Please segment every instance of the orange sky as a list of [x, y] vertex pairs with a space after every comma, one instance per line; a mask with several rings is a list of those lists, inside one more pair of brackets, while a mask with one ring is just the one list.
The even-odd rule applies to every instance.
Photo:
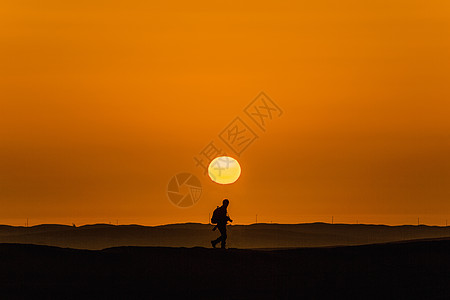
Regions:
[[[7, 1], [0, 3], [0, 224], [23, 225], [28, 217], [31, 224], [46, 223], [80, 224], [102, 222], [136, 223], [148, 225], [181, 222], [208, 222], [208, 214], [225, 196], [232, 200], [228, 212], [237, 223], [252, 223], [258, 213], [258, 221], [291, 223], [321, 221], [361, 223], [416, 224], [419, 216], [421, 223], [443, 225], [450, 214], [450, 5], [447, 1], [244, 1], [81, 1]], [[234, 185], [222, 186], [213, 183], [196, 168], [193, 158], [237, 116], [245, 116], [242, 109], [263, 90], [285, 111], [282, 116], [269, 124], [265, 133], [254, 127], [259, 137], [241, 156], [242, 176]], [[191, 208], [179, 209], [169, 202], [165, 191], [171, 176], [183, 171], [194, 173], [201, 179], [204, 189], [201, 199]]]

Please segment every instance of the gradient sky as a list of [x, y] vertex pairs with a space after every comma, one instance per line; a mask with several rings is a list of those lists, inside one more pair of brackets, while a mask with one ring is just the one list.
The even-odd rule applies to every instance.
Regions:
[[[262, 222], [298, 223], [318, 221], [356, 223], [416, 224], [419, 216], [421, 223], [444, 225], [450, 213], [450, 1], [349, 1], [95, 1], [5, 1], [0, 7], [0, 224], [24, 225], [28, 216], [31, 224], [48, 223], [81, 224], [103, 222], [135, 223], [148, 225], [182, 222], [207, 222], [209, 213], [227, 196], [230, 200], [229, 214], [238, 223]], [[234, 185], [220, 186], [210, 181], [195, 165], [193, 158], [237, 116], [245, 116], [243, 109], [263, 90], [285, 111], [269, 124], [265, 133], [254, 127], [259, 137], [241, 156], [242, 176]], [[170, 178], [180, 172], [191, 172], [199, 177], [205, 189], [197, 205], [180, 210], [169, 202], [165, 191]]]

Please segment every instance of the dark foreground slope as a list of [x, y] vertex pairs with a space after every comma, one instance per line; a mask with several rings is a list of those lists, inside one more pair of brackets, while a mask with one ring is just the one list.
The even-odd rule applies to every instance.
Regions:
[[445, 299], [450, 297], [450, 241], [441, 239], [404, 242], [387, 244], [325, 248], [307, 248], [266, 251], [262, 250], [186, 248], [140, 247], [119, 247], [97, 251], [68, 249], [44, 246], [11, 244], [0, 244], [0, 293], [3, 298], [39, 298], [46, 297], [54, 299], [69, 298], [95, 298], [198, 299], [250, 299], [297, 298], [368, 299]]
[[[88, 225], [76, 227], [61, 225], [39, 225], [31, 227], [19, 227], [0, 225], [0, 243], [22, 243], [95, 250], [111, 247], [127, 246], [202, 247], [209, 247], [209, 241], [217, 237], [218, 232], [211, 232], [212, 226], [207, 224], [187, 223], [156, 226], [122, 225], [118, 226], [105, 224]], [[345, 245], [356, 245], [429, 238], [450, 237], [450, 227], [428, 226], [413, 226], [409, 225], [399, 226], [313, 223], [311, 224], [269, 224], [235, 225], [228, 227], [229, 234], [228, 245], [235, 248], [267, 248], [290, 247], [311, 247]]]

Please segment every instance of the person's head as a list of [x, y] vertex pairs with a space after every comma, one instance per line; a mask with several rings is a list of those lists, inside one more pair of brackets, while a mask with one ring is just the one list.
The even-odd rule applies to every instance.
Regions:
[[229, 200], [228, 199], [224, 199], [223, 202], [223, 206], [227, 207], [229, 204]]

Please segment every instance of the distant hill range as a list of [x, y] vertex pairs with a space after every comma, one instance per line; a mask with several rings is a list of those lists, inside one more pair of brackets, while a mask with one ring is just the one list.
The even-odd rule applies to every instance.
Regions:
[[[194, 223], [185, 223], [157, 226], [123, 225], [96, 224], [77, 227], [64, 225], [40, 225], [29, 227], [19, 227], [4, 225], [0, 225], [0, 243], [15, 243], [32, 244], [95, 250], [121, 246], [199, 247], [210, 247], [209, 241], [215, 238], [219, 235], [218, 231], [212, 232], [213, 225]], [[391, 226], [379, 225], [310, 223], [308, 224], [268, 224], [234, 225], [228, 227], [229, 237], [228, 246], [234, 248], [272, 248], [313, 247], [347, 245], [358, 245], [420, 239], [450, 237], [450, 227], [428, 226], [423, 225], [417, 226], [406, 225], [402, 226]]]

